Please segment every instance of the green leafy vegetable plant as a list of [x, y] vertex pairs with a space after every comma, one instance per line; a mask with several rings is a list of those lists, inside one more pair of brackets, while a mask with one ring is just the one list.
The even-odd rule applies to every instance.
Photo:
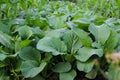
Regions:
[[[60, 1], [38, 0], [0, 0], [0, 80], [54, 80], [52, 79], [59, 80], [79, 80], [79, 75], [81, 80], [83, 77], [89, 79], [96, 79], [99, 77], [103, 77], [109, 80], [120, 80], [120, 25], [120, 21], [117, 8], [119, 8], [119, 0], [90, 0], [78, 0], [74, 3], [67, 1]], [[77, 3], [79, 2], [82, 4], [81, 6]], [[99, 1], [101, 3], [98, 5]], [[94, 4], [94, 6], [90, 6]], [[85, 2], [83, 2], [86, 1], [86, 5]]]

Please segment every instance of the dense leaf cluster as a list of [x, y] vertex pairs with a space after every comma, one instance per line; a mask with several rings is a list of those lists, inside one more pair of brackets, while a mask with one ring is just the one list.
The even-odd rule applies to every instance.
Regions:
[[[96, 76], [101, 75], [110, 80], [120, 80], [120, 57], [116, 60], [112, 59], [112, 54], [120, 51], [120, 19], [116, 18], [107, 18], [103, 16], [93, 14], [89, 11], [85, 11], [81, 9], [74, 3], [57, 1], [59, 2], [49, 2], [46, 0], [0, 0], [0, 80], [25, 80], [23, 79], [30, 80], [48, 80], [52, 77], [60, 78], [58, 79], [63, 80], [77, 80], [77, 76], [79, 76], [79, 72], [85, 73], [85, 77], [89, 79], [94, 79]], [[118, 54], [120, 53], [115, 53]]]

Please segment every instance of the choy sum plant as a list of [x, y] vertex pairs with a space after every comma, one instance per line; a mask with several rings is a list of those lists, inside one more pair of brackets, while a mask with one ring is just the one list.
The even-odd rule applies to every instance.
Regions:
[[[94, 79], [100, 76], [105, 78], [109, 80], [120, 80], [120, 42], [120, 19], [112, 17], [113, 18], [107, 18], [103, 15], [99, 16], [98, 14], [93, 14], [89, 10], [85, 11], [78, 6], [74, 3], [66, 1], [67, 2], [58, 1], [36, 0], [1, 0], [0, 3], [0, 80], [49, 80], [53, 79], [60, 80], [77, 80], [81, 79], [85, 77], [89, 79]], [[79, 78], [80, 75], [84, 75], [82, 76]]]

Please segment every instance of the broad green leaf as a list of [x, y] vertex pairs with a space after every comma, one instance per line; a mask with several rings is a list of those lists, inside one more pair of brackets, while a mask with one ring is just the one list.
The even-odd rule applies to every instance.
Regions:
[[110, 36], [106, 42], [104, 46], [104, 51], [107, 52], [111, 52], [109, 53], [113, 52], [115, 47], [116, 47], [117, 44], [118, 46], [118, 42], [119, 38], [118, 35], [120, 35], [115, 32], [117, 31], [111, 30]]
[[62, 16], [60, 17], [52, 16], [48, 18], [48, 22], [51, 27], [51, 28], [55, 29], [62, 28], [66, 26], [65, 23], [64, 15], [62, 18]]
[[12, 49], [14, 48], [14, 45], [12, 43], [12, 37], [6, 34], [1, 31], [0, 32], [0, 43], [4, 45], [4, 46], [9, 48]]
[[94, 79], [97, 75], [97, 70], [94, 69], [92, 70], [88, 73], [84, 76], [90, 79]]
[[53, 55], [57, 55], [61, 54], [62, 55], [63, 53], [64, 55], [67, 50], [67, 48], [63, 41], [60, 40], [60, 39], [53, 37], [46, 37], [40, 40], [39, 41], [37, 45], [37, 49], [47, 52], [52, 52]]
[[79, 71], [83, 71], [87, 73], [91, 71], [94, 65], [94, 61], [88, 60], [87, 62], [83, 62], [77, 61], [77, 68]]
[[10, 31], [10, 27], [4, 24], [0, 21], [0, 31], [1, 31], [5, 33], [9, 33]]
[[83, 28], [83, 29], [89, 26], [90, 22], [90, 20], [85, 18], [79, 18], [81, 19], [73, 20], [72, 22], [77, 25], [79, 26], [77, 27]]
[[59, 34], [61, 33], [55, 30], [51, 30], [53, 31], [47, 31], [45, 36], [48, 37], [54, 37], [59, 38], [61, 34]]
[[18, 31], [19, 34], [22, 39], [27, 39], [31, 37], [33, 33], [29, 26], [23, 26], [19, 27], [16, 31]]
[[100, 49], [98, 48], [102, 48], [102, 44], [101, 46], [100, 42], [93, 42], [92, 45], [92, 47]]
[[91, 46], [92, 42], [92, 40], [88, 35], [88, 33], [81, 29], [77, 28], [72, 28], [72, 30], [79, 38], [83, 44], [83, 45], [87, 46]]
[[103, 24], [104, 25], [97, 26], [93, 24], [92, 23], [89, 27], [89, 31], [94, 35], [95, 39], [103, 45], [105, 44], [105, 43], [108, 39], [110, 35], [110, 29], [107, 25]]
[[63, 35], [61, 34], [66, 31], [66, 28], [60, 28], [62, 29], [58, 29], [47, 31], [46, 30], [46, 35], [44, 36], [49, 37], [54, 37], [59, 38]]
[[41, 55], [39, 51], [31, 47], [24, 47], [19, 53], [20, 58], [24, 60], [35, 60], [40, 61], [41, 59]]
[[70, 71], [71, 67], [72, 67], [70, 63], [68, 62], [59, 62], [59, 63], [55, 65], [55, 66], [52, 70], [55, 72], [61, 73]]
[[74, 80], [74, 79], [76, 76], [77, 75], [75, 70], [71, 70], [70, 72], [62, 73], [60, 73], [60, 77], [59, 75], [60, 80]]
[[117, 18], [108, 18], [105, 22], [106, 24], [110, 26], [115, 24], [119, 21], [118, 20]]
[[84, 26], [82, 25], [87, 25], [87, 27], [89, 23], [90, 25], [90, 21], [86, 18], [79, 18], [81, 19], [73, 20], [74, 23], [82, 24], [80, 25]]
[[16, 18], [16, 19], [12, 21], [12, 24], [19, 25], [24, 25], [26, 23], [25, 19]]
[[39, 74], [44, 68], [46, 66], [46, 62], [41, 62], [41, 64], [37, 63], [37, 62], [32, 60], [28, 60], [28, 61], [23, 62], [21, 66], [21, 71], [24, 77], [27, 78], [32, 78]]
[[43, 31], [38, 27], [34, 27], [36, 28], [30, 28], [33, 33], [33, 34], [37, 35], [36, 34], [42, 37], [43, 36], [45, 35], [44, 31]]
[[99, 57], [102, 57], [103, 55], [103, 50], [101, 49], [95, 49], [87, 47], [82, 47], [84, 48], [80, 48], [78, 52], [74, 55], [76, 59], [82, 62], [86, 62], [91, 56], [96, 55]]
[[74, 34], [71, 30], [67, 30], [69, 31], [64, 32], [62, 38], [65, 43], [67, 46], [68, 52], [71, 53], [76, 53], [74, 52], [78, 51], [78, 49], [82, 47], [82, 43], [76, 35], [77, 34]]
[[79, 16], [78, 18], [76, 17], [78, 19], [73, 20], [73, 22], [75, 25], [76, 23], [78, 27], [84, 29], [88, 28], [89, 25], [95, 20], [96, 16], [95, 15], [91, 15], [90, 16], [91, 12], [87, 11], [82, 15], [82, 17]]

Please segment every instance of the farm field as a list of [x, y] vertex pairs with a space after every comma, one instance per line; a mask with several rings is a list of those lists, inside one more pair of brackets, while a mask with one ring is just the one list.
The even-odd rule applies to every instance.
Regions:
[[0, 80], [120, 80], [120, 0], [0, 0]]

